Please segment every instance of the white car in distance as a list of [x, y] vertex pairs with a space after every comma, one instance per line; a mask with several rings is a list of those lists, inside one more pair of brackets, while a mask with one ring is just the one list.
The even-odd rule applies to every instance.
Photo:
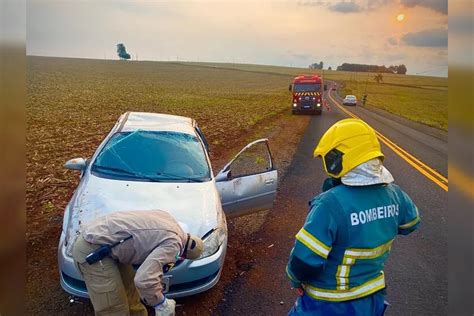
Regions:
[[343, 101], [343, 105], [351, 105], [356, 106], [357, 104], [357, 100], [356, 96], [352, 95], [346, 95], [346, 96]]

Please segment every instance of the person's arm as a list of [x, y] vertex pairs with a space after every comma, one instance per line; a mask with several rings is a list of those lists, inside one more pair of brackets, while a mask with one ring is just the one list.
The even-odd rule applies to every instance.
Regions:
[[402, 191], [402, 198], [403, 205], [400, 206], [399, 215], [399, 219], [398, 234], [407, 235], [414, 231], [419, 227], [421, 219], [420, 220], [419, 212], [417, 207], [411, 199], [406, 193]]
[[163, 266], [175, 262], [177, 253], [180, 251], [180, 244], [177, 239], [171, 238], [161, 243], [158, 247], [154, 249], [140, 266], [136, 273], [134, 280], [136, 287], [145, 303], [153, 307], [161, 303], [165, 300], [162, 290]]
[[314, 278], [323, 270], [334, 241], [336, 236], [337, 229], [337, 225], [330, 212], [330, 205], [322, 199], [317, 198], [312, 203], [310, 212], [304, 225], [296, 235], [295, 245], [290, 255], [289, 261], [286, 270], [288, 276], [292, 283], [293, 287], [299, 287], [300, 284], [307, 282]]

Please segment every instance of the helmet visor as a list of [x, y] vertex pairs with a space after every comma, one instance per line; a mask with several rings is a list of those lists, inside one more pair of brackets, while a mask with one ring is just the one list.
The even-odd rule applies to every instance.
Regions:
[[345, 154], [335, 148], [332, 149], [332, 150], [327, 153], [324, 157], [324, 163], [326, 171], [331, 174], [335, 176], [336, 176], [342, 171], [343, 167], [343, 155]]

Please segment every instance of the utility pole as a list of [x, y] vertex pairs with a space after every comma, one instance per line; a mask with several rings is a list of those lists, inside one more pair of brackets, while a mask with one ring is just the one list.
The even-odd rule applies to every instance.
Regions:
[[362, 105], [365, 106], [367, 101], [367, 88], [370, 72], [368, 72], [367, 75], [365, 87], [364, 94], [362, 102]]
[[364, 93], [365, 96], [367, 91], [367, 86], [369, 78], [370, 72], [368, 72], [367, 75], [365, 88]]

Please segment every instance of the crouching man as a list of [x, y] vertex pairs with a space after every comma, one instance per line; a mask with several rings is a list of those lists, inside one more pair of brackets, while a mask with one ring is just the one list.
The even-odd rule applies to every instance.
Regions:
[[[158, 210], [148, 211], [128, 211], [118, 212], [101, 217], [81, 227], [81, 233], [76, 240], [73, 249], [73, 257], [84, 280], [96, 315], [147, 315], [147, 311], [140, 299], [146, 304], [156, 309], [156, 315], [163, 316], [174, 315], [176, 301], [166, 298], [163, 294], [162, 281], [164, 272], [179, 260], [186, 259], [197, 259], [202, 251], [203, 243], [200, 238], [185, 233], [177, 222], [169, 213]], [[136, 273], [131, 265], [140, 265]]]

